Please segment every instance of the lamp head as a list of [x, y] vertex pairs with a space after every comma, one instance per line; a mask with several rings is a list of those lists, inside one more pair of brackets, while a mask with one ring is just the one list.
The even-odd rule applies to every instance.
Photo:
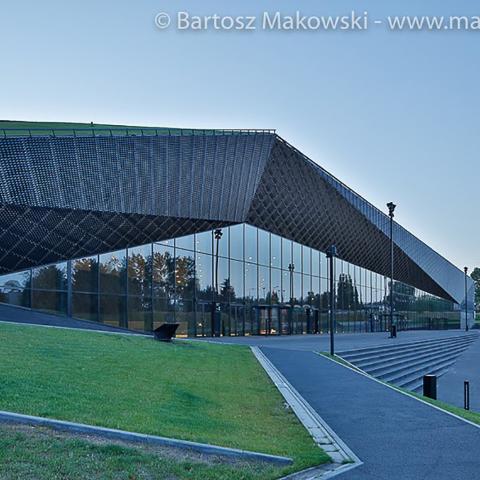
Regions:
[[327, 258], [332, 258], [337, 256], [337, 249], [335, 245], [331, 245], [327, 250], [326, 254], [327, 256]]
[[216, 240], [220, 240], [223, 234], [223, 233], [221, 229], [217, 229], [214, 231], [214, 235]]
[[396, 207], [396, 205], [392, 202], [388, 202], [387, 205], [389, 211], [389, 215], [392, 219], [394, 216], [394, 211]]

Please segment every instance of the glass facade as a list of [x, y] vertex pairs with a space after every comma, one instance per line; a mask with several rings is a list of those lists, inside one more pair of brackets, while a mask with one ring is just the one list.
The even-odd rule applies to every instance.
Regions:
[[[6, 303], [108, 324], [140, 331], [150, 331], [164, 322], [179, 322], [178, 336], [209, 336], [215, 333], [231, 335], [328, 333], [329, 289], [328, 266], [325, 254], [257, 228], [244, 224], [223, 228], [218, 245], [218, 269], [217, 264], [217, 244], [211, 231], [41, 267], [0, 277], [0, 301]], [[390, 279], [339, 259], [335, 259], [335, 283], [336, 332], [359, 332], [382, 331], [387, 330], [390, 295]], [[396, 321], [399, 329], [442, 328], [458, 328], [460, 319], [459, 306], [451, 301], [437, 297], [400, 282], [394, 282], [393, 295]], [[215, 300], [217, 315], [211, 315]]]

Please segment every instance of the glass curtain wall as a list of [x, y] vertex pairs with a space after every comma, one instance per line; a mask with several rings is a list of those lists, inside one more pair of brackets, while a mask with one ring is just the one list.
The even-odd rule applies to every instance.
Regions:
[[[0, 277], [0, 302], [46, 311], [140, 331], [151, 331], [164, 322], [179, 322], [178, 336], [243, 335], [266, 335], [320, 333], [328, 333], [329, 290], [328, 263], [324, 253], [248, 225], [241, 224], [222, 229], [221, 239], [217, 242], [211, 230], [201, 233], [41, 267]], [[335, 259], [335, 283], [336, 332], [387, 331], [389, 318], [390, 282], [388, 278], [339, 259]], [[393, 289], [395, 320], [399, 329], [454, 328], [459, 326], [460, 315], [458, 305], [400, 282], [394, 282]], [[212, 330], [212, 305], [214, 301], [218, 304], [221, 324]], [[215, 264], [218, 253], [218, 272]]]

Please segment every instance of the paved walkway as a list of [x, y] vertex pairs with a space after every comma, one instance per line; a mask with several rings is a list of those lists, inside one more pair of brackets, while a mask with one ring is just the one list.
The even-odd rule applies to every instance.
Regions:
[[480, 478], [480, 459], [479, 455], [480, 429], [475, 427], [393, 390], [368, 378], [311, 352], [265, 347], [261, 349], [288, 380], [365, 464], [339, 476], [342, 480], [467, 480]]
[[462, 354], [443, 376], [439, 377], [438, 382], [438, 399], [463, 408], [464, 404], [464, 398], [463, 389], [465, 380], [470, 381], [470, 408], [475, 411], [480, 412], [480, 339], [478, 339]]
[[[335, 351], [338, 352], [345, 350], [370, 347], [380, 345], [395, 345], [425, 340], [437, 339], [455, 336], [460, 334], [464, 334], [464, 330], [436, 330], [426, 331], [411, 331], [399, 332], [398, 337], [394, 339], [389, 338], [388, 332], [368, 333], [335, 334]], [[329, 334], [315, 335], [253, 336], [238, 337], [204, 338], [204, 340], [210, 341], [240, 344], [254, 346], [276, 348], [292, 350], [315, 351], [329, 351]]]

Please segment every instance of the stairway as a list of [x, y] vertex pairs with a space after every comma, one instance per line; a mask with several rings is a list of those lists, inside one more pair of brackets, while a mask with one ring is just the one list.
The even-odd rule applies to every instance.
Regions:
[[479, 336], [478, 332], [472, 332], [453, 335], [445, 338], [419, 341], [394, 345], [383, 345], [374, 347], [338, 352], [338, 355], [362, 370], [381, 380], [418, 393], [422, 390], [423, 376], [431, 373], [441, 377], [456, 360]]

